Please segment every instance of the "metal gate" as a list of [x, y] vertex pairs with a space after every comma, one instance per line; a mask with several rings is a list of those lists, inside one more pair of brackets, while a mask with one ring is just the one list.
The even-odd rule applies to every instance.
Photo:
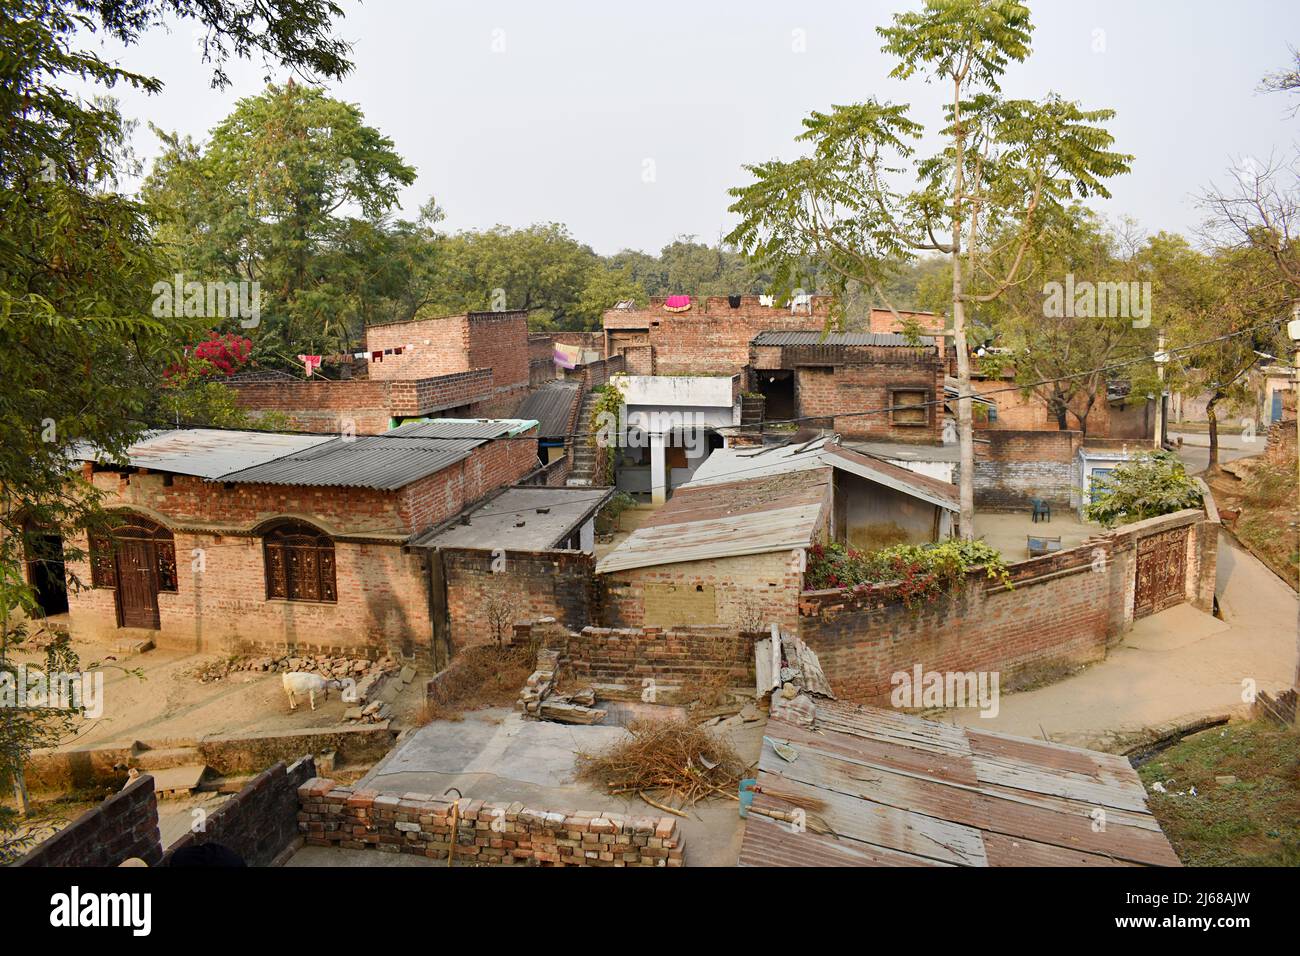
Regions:
[[1138, 541], [1134, 612], [1134, 618], [1143, 617], [1183, 602], [1186, 595], [1186, 558], [1189, 530], [1185, 528], [1149, 536]]

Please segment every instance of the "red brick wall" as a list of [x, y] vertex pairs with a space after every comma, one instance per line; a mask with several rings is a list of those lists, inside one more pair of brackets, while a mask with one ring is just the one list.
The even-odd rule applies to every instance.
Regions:
[[1184, 599], [1207, 613], [1213, 606], [1216, 568], [1218, 522], [1201, 510], [1188, 510], [1137, 523], [1097, 536], [1080, 547], [1010, 565], [1011, 589], [987, 580], [982, 571], [972, 572], [965, 593], [941, 598], [914, 611], [902, 605], [892, 585], [871, 586], [860, 591], [804, 592], [800, 604], [799, 635], [817, 652], [823, 669], [838, 694], [855, 701], [888, 705], [893, 673], [910, 671], [919, 663], [925, 672], [999, 672], [1001, 690], [1010, 690], [1041, 678], [1058, 676], [1063, 669], [1103, 658], [1108, 644], [1117, 639], [1133, 621], [1137, 547], [1145, 537], [1186, 527], [1188, 533]]
[[1076, 455], [1082, 444], [1082, 435], [1076, 431], [999, 430], [991, 429], [980, 433], [980, 441], [976, 443], [975, 482], [976, 506], [989, 509], [1027, 509], [1029, 497], [1040, 497], [1063, 509], [1071, 508], [1075, 497]]
[[837, 694], [855, 701], [888, 705], [892, 673], [911, 672], [917, 662], [927, 671], [950, 672], [997, 671], [1003, 692], [1041, 676], [1054, 676], [1067, 666], [1103, 659], [1108, 635], [1109, 574], [1093, 572], [1091, 549], [1079, 549], [1030, 562], [1036, 581], [1022, 570], [1013, 590], [986, 590], [976, 575], [964, 596], [953, 599], [943, 598], [915, 612], [893, 600], [890, 588], [872, 588], [857, 597], [841, 591], [805, 593], [801, 606], [800, 635], [816, 653]]
[[[388, 654], [413, 654], [425, 662], [432, 656], [426, 577], [419, 554], [404, 554], [399, 546], [335, 542], [337, 602], [330, 604], [266, 599], [263, 539], [254, 537], [177, 532], [173, 535], [178, 565], [177, 591], [158, 594], [160, 629], [152, 634], [159, 646], [206, 652], [230, 652], [241, 649], [280, 653], [290, 650], [302, 653], [378, 657]], [[69, 594], [71, 634], [79, 638], [111, 642], [120, 632], [116, 627], [114, 590], [98, 588]], [[69, 570], [89, 583], [89, 566], [83, 562], [69, 562]], [[196, 550], [203, 556], [198, 566]]]
[[795, 627], [798, 621], [798, 596], [802, 583], [802, 573], [790, 551], [670, 564], [603, 574], [603, 624], [615, 627], [640, 627], [646, 624], [646, 585], [670, 585], [692, 593], [697, 585], [714, 590], [714, 620], [651, 621], [652, 624], [675, 625], [683, 623], [719, 624], [739, 626], [752, 620], [761, 621], [764, 627], [774, 621], [785, 627]]
[[[217, 651], [240, 646], [337, 654], [414, 654], [424, 660], [432, 653], [427, 576], [421, 553], [403, 553], [401, 539], [447, 519], [494, 488], [513, 483], [536, 467], [535, 439], [489, 441], [467, 459], [396, 492], [261, 485], [224, 485], [176, 475], [168, 487], [158, 474], [125, 476], [104, 472], [94, 475], [95, 486], [106, 493], [105, 507], [125, 507], [155, 518], [173, 530], [178, 576], [178, 592], [159, 594], [159, 644]], [[265, 521], [278, 517], [298, 517], [334, 535], [396, 536], [392, 543], [335, 542], [337, 604], [267, 600], [262, 539], [256, 532]], [[71, 632], [88, 638], [111, 639], [117, 632], [113, 590], [94, 589], [69, 594]], [[69, 562], [69, 570], [84, 582], [91, 580], [88, 562]]]
[[[874, 411], [891, 407], [893, 389], [920, 389], [926, 392], [928, 402], [938, 401], [943, 393], [943, 370], [936, 354], [904, 349], [876, 349], [879, 359], [866, 364], [796, 368], [795, 392], [798, 417], [825, 416], [834, 430], [847, 437], [937, 445], [942, 439], [943, 417], [941, 405], [929, 405], [928, 422], [924, 427], [892, 423], [890, 413]], [[859, 410], [872, 410], [871, 414], [854, 415], [844, 414]]]
[[[382, 381], [378, 380], [231, 382], [237, 404], [253, 413], [273, 411], [288, 414], [290, 429], [307, 432], [344, 432], [349, 422], [357, 435], [378, 434], [388, 430], [392, 418], [426, 415], [458, 408], [471, 408], [477, 403], [489, 401], [495, 396], [492, 369], [476, 369], [423, 379]], [[473, 417], [490, 417], [489, 413], [475, 412]]]
[[[513, 623], [549, 617], [570, 628], [582, 628], [592, 620], [593, 555], [578, 551], [504, 551], [497, 553], [485, 550], [457, 548], [439, 550], [443, 564], [451, 642], [454, 650], [492, 641], [494, 636], [485, 608], [491, 596], [498, 595], [510, 602], [514, 613], [502, 633], [502, 641], [511, 640]], [[494, 559], [499, 570], [493, 571]]]
[[515, 641], [526, 641], [535, 636], [545, 648], [559, 651], [566, 678], [570, 675], [581, 684], [617, 685], [622, 691], [609, 687], [601, 689], [603, 695], [641, 698], [647, 677], [663, 687], [664, 696], [656, 695], [655, 703], [673, 703], [672, 690], [699, 682], [726, 681], [728, 686], [752, 687], [754, 683], [754, 636], [728, 627], [620, 628], [587, 627], [577, 633], [552, 625], [516, 628]]
[[151, 866], [158, 866], [162, 853], [157, 809], [152, 776], [144, 774], [97, 806], [81, 815], [68, 826], [35, 847], [13, 865], [21, 867], [116, 867], [129, 858], [138, 857]]
[[[749, 362], [749, 342], [760, 332], [767, 330], [823, 330], [829, 318], [830, 300], [829, 296], [814, 296], [811, 315], [801, 309], [799, 315], [792, 315], [789, 308], [760, 306], [758, 296], [741, 296], [741, 307], [732, 310], [726, 296], [693, 297], [691, 311], [675, 314], [664, 310], [664, 297], [651, 298], [647, 309], [631, 311], [612, 310], [605, 314], [611, 325], [626, 327], [631, 323], [642, 323], [648, 330], [653, 353], [654, 374], [734, 375]], [[620, 343], [628, 342], [627, 332], [611, 336], [611, 351], [618, 351]]]
[[418, 793], [389, 793], [336, 786], [331, 780], [316, 778], [300, 787], [299, 827], [307, 844], [408, 853], [445, 861], [449, 854], [475, 865], [606, 866], [682, 867], [685, 848], [673, 817], [639, 817], [610, 813], [530, 809], [517, 802], [488, 803], [481, 799], [462, 801], [454, 809], [450, 798]]
[[414, 345], [414, 349], [399, 356], [387, 354], [382, 362], [371, 362], [370, 378], [380, 380], [414, 380], [480, 369], [492, 369], [496, 390], [528, 384], [530, 355], [526, 311], [478, 312], [460, 315], [367, 327], [367, 352]]
[[[903, 331], [903, 326], [889, 309], [872, 308], [868, 322], [868, 331], [875, 333], [899, 333]], [[907, 319], [913, 319], [924, 331], [932, 333], [943, 332], [945, 317], [934, 313], [899, 310], [899, 315]]]

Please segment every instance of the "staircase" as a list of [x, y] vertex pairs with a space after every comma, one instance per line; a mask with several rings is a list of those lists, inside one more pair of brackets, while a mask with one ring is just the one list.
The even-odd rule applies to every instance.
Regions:
[[765, 403], [765, 397], [744, 395], [742, 399], [741, 408], [741, 425], [752, 425], [761, 423], [764, 419]]
[[598, 394], [592, 391], [587, 391], [584, 395], [575, 429], [576, 435], [571, 446], [572, 465], [566, 486], [590, 486], [604, 483], [596, 480], [597, 447], [589, 442], [590, 421]]

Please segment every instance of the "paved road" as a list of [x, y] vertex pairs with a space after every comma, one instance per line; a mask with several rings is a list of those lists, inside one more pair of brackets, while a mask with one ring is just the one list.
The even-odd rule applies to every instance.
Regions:
[[[1171, 431], [1169, 436], [1172, 442], [1182, 437], [1184, 442], [1178, 453], [1189, 473], [1195, 474], [1203, 471], [1208, 467], [1209, 461], [1208, 436], [1204, 434], [1190, 433], [1180, 433]], [[1251, 440], [1239, 435], [1219, 435], [1219, 460], [1221, 464], [1241, 458], [1264, 453], [1266, 437], [1261, 434]]]
[[1031, 691], [1003, 696], [997, 718], [981, 718], [976, 710], [948, 712], [948, 718], [965, 725], [1032, 737], [1046, 735], [1057, 742], [1117, 751], [1145, 731], [1171, 729], [1204, 716], [1245, 712], [1241, 682], [1251, 678], [1259, 689], [1273, 691], [1291, 686], [1297, 664], [1297, 594], [1261, 563], [1221, 533], [1218, 566], [1218, 591], [1223, 621], [1183, 604], [1139, 621], [1105, 660], [1065, 680]]

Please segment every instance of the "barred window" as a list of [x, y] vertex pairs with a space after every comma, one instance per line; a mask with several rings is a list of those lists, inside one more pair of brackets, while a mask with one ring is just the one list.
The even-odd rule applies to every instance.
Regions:
[[90, 548], [91, 582], [93, 588], [106, 588], [111, 589], [116, 587], [116, 573], [112, 540], [108, 535], [100, 534], [90, 536]]
[[286, 523], [276, 527], [263, 536], [267, 599], [328, 603], [337, 603], [334, 544], [328, 535], [305, 523]]

